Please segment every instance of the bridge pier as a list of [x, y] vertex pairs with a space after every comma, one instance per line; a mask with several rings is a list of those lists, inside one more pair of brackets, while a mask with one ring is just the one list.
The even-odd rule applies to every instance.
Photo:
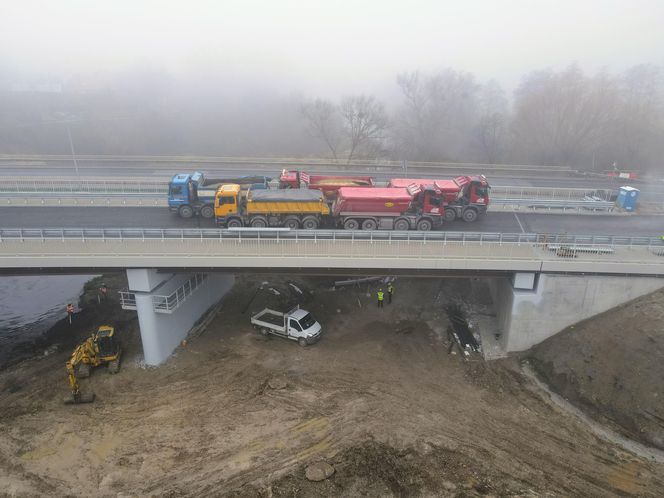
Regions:
[[510, 278], [491, 279], [490, 287], [499, 325], [501, 346], [506, 353], [524, 351], [552, 336], [569, 326], [664, 287], [664, 280], [656, 277], [643, 277], [547, 274], [541, 273], [516, 273]]
[[215, 304], [233, 287], [234, 275], [222, 273], [188, 273], [184, 274], [160, 273], [151, 269], [127, 269], [128, 282], [130, 291], [127, 298], [123, 298], [123, 308], [137, 310], [145, 361], [149, 365], [158, 365], [168, 358], [175, 348], [179, 345], [202, 315]]

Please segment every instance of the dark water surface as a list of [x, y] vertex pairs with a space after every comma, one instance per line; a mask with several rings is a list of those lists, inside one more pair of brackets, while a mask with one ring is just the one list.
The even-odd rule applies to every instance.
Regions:
[[66, 305], [71, 302], [76, 305], [84, 284], [95, 276], [91, 275], [52, 275], [50, 276], [22, 276], [0, 277], [0, 368], [6, 365], [35, 354], [35, 342], [44, 336], [45, 332], [60, 319], [66, 317]]

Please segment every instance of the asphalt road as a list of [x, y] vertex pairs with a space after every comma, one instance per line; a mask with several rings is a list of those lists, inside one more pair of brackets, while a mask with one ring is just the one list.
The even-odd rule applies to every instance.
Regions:
[[[0, 207], [0, 228], [198, 228], [215, 228], [213, 220], [193, 219], [182, 219], [165, 208], [101, 207], [67, 207], [55, 208], [33, 207]], [[525, 232], [578, 235], [660, 236], [664, 233], [664, 217], [658, 216], [564, 215], [524, 213], [520, 214], [493, 212], [473, 223], [457, 221], [446, 225], [446, 230], [458, 231], [516, 233]]]
[[[91, 178], [98, 177], [124, 179], [134, 177], [153, 178], [163, 180], [169, 179], [173, 174], [196, 169], [204, 171], [211, 177], [235, 177], [254, 173], [277, 177], [282, 169], [277, 164], [260, 168], [252, 165], [238, 165], [192, 164], [189, 169], [181, 165], [169, 163], [160, 164], [148, 163], [102, 162], [86, 162], [79, 164], [79, 176]], [[488, 174], [490, 183], [496, 186], [524, 186], [602, 189], [616, 189], [627, 182], [597, 178], [586, 178], [574, 176], [563, 176], [559, 174], [547, 176], [529, 172], [522, 174], [497, 172]], [[32, 164], [23, 164], [0, 161], [0, 175], [11, 178], [15, 176], [30, 177], [48, 177], [77, 178], [73, 164], [59, 161], [39, 161]], [[382, 172], [369, 169], [363, 170], [359, 165], [351, 169], [328, 170], [327, 174], [356, 174], [372, 176], [378, 181], [385, 181], [405, 174], [394, 171]], [[652, 184], [638, 182], [631, 185], [641, 190], [641, 200], [645, 202], [664, 202], [664, 183]], [[446, 170], [444, 174], [420, 173], [408, 172], [407, 177], [453, 176], [457, 174], [464, 174], [463, 170], [456, 171]]]

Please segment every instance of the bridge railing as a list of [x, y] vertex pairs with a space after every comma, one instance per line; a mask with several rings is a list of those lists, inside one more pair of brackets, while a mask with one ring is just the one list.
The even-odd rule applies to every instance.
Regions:
[[435, 231], [429, 232], [403, 231], [323, 230], [307, 230], [238, 228], [234, 229], [200, 228], [0, 228], [0, 242], [12, 240], [90, 240], [182, 240], [206, 240], [269, 241], [370, 241], [443, 242], [480, 243], [555, 244], [631, 246], [651, 246], [664, 247], [664, 242], [660, 237], [644, 236], [560, 234], [552, 233], [515, 233]]

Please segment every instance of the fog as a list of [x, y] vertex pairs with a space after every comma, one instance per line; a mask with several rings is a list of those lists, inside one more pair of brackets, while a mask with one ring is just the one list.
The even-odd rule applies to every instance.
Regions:
[[391, 1], [261, 1], [17, 1], [5, 0], [0, 7], [0, 153], [68, 153], [67, 125], [81, 153], [329, 156], [341, 161], [358, 158], [570, 164], [579, 167], [642, 169], [661, 169], [664, 122], [662, 100], [664, 53], [664, 3], [659, 1], [420, 1], [411, 3]]

